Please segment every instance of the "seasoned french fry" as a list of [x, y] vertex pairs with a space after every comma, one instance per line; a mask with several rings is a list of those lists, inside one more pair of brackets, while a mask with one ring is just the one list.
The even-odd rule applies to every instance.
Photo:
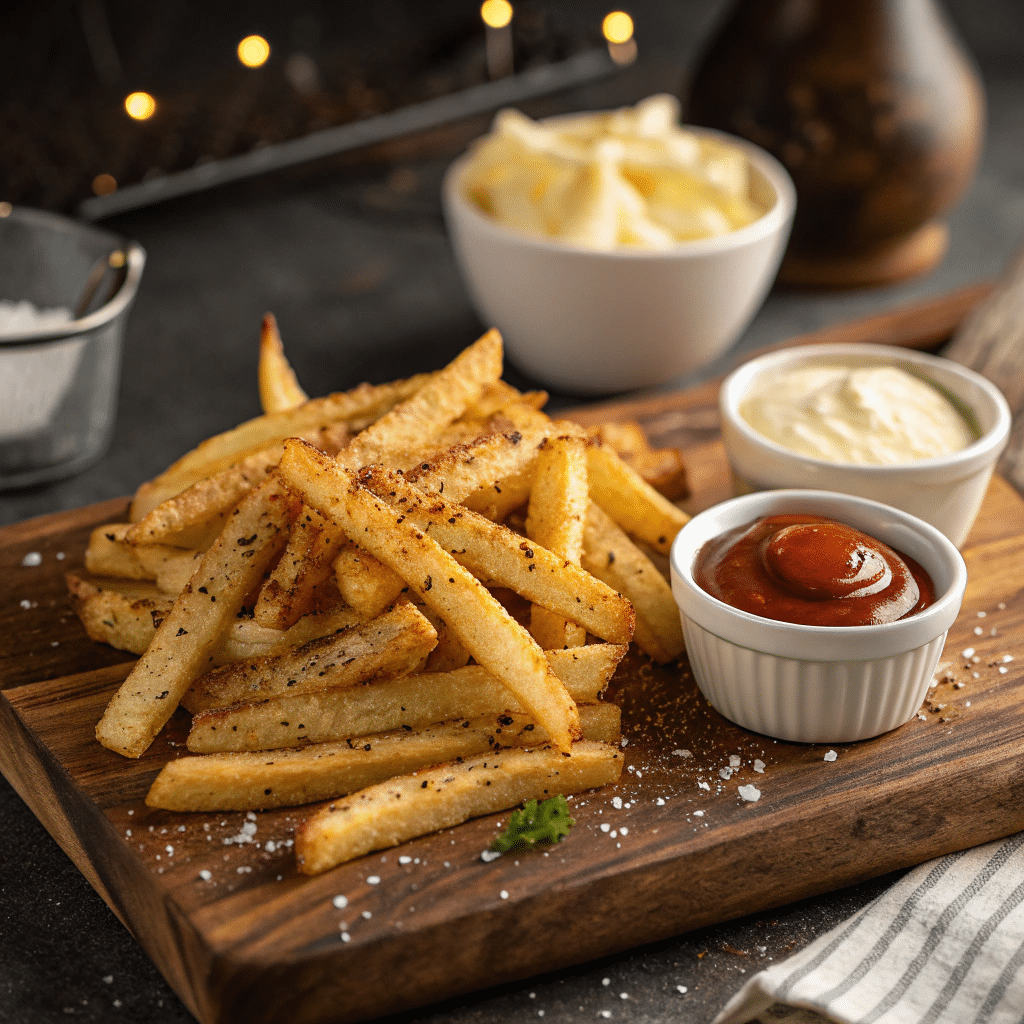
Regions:
[[679, 658], [685, 648], [679, 611], [668, 583], [648, 557], [636, 547], [625, 533], [595, 504], [591, 502], [587, 514], [584, 541], [583, 565], [593, 574], [621, 592], [630, 600], [636, 612], [635, 642], [655, 661], [663, 663]]
[[[489, 672], [480, 665], [469, 665], [449, 672], [427, 672], [350, 687], [231, 706], [213, 707], [195, 714], [187, 746], [194, 753], [275, 749], [311, 743], [332, 742], [373, 733], [422, 728], [434, 723], [461, 717], [524, 711], [519, 701]], [[625, 646], [600, 644], [575, 649], [545, 652], [549, 663], [576, 702], [596, 702], [626, 650]], [[188, 707], [188, 694], [182, 702]]]
[[352, 474], [305, 443], [289, 441], [279, 469], [286, 480], [302, 494], [304, 500], [335, 521], [373, 555], [401, 576], [418, 596], [449, 624], [474, 659], [500, 677], [541, 725], [545, 727], [557, 747], [567, 751], [579, 728], [574, 704], [533, 640], [477, 580], [431, 538], [425, 535], [406, 517], [368, 491]]
[[304, 615], [316, 609], [319, 602], [338, 598], [337, 589], [331, 585], [333, 560], [340, 548], [348, 543], [342, 531], [319, 515], [314, 509], [304, 508], [293, 526], [287, 546], [276, 566], [261, 589], [254, 610], [254, 618], [259, 624], [269, 628], [286, 629]]
[[299, 870], [310, 876], [375, 850], [392, 847], [420, 835], [457, 825], [468, 819], [514, 807], [530, 799], [543, 799], [555, 794], [568, 795], [616, 782], [621, 774], [623, 759], [617, 748], [600, 742], [582, 741], [574, 745], [571, 758], [547, 747], [489, 753], [454, 764], [441, 765], [382, 783], [327, 805], [306, 821], [295, 837]]
[[[358, 743], [341, 742], [268, 752], [221, 753], [175, 759], [164, 766], [145, 799], [148, 806], [172, 810], [244, 810], [296, 805], [340, 796], [425, 766], [509, 747], [545, 742], [545, 733], [526, 716], [503, 713], [445, 723], [424, 730], [402, 731], [360, 737]], [[583, 712], [590, 734], [615, 742], [619, 733], [619, 709], [613, 704], [594, 704]], [[559, 753], [558, 758], [567, 764], [574, 760]]]
[[387, 459], [390, 455], [418, 449], [429, 443], [473, 402], [479, 398], [485, 385], [499, 379], [502, 371], [502, 342], [499, 332], [491, 330], [462, 352], [447, 366], [435, 374], [415, 393], [394, 407], [355, 437], [338, 456], [340, 464], [352, 469]]
[[520, 536], [436, 495], [427, 495], [380, 467], [369, 467], [359, 473], [359, 482], [418, 526], [459, 562], [499, 585], [507, 587], [524, 597], [584, 627], [594, 635], [614, 643], [627, 643], [632, 634], [633, 613], [628, 601], [584, 570]]
[[170, 716], [194, 677], [212, 662], [219, 639], [240, 608], [245, 597], [286, 542], [288, 525], [298, 510], [298, 500], [275, 478], [268, 479], [244, 498], [221, 535], [201, 561], [193, 577], [158, 628], [154, 638], [126, 681], [112, 698], [95, 730], [98, 741], [108, 748], [129, 757], [140, 757]]
[[432, 672], [446, 672], [461, 668], [467, 664], [470, 658], [470, 654], [461, 643], [453, 630], [438, 616], [437, 623], [438, 643], [428, 658], [425, 667], [425, 671]]
[[163, 544], [139, 546], [129, 543], [127, 536], [131, 525], [118, 523], [98, 527], [92, 532], [85, 556], [86, 569], [95, 575], [133, 579], [155, 580], [161, 592], [176, 596], [191, 576], [201, 552]]
[[363, 384], [349, 391], [311, 400], [293, 409], [257, 417], [221, 434], [213, 436], [182, 457], [158, 477], [139, 488], [131, 507], [130, 520], [136, 523], [163, 501], [181, 492], [198, 481], [221, 471], [288, 438], [338, 422], [353, 424], [359, 421], [372, 421], [423, 387], [432, 378], [428, 373], [382, 385]]
[[265, 413], [272, 413], [295, 408], [310, 399], [301, 387], [284, 353], [283, 345], [275, 317], [270, 313], [266, 313], [262, 321], [258, 365], [258, 381], [261, 404]]
[[[584, 522], [589, 501], [585, 442], [577, 436], [564, 436], [549, 439], [540, 450], [526, 521], [526, 535], [544, 548], [578, 566], [582, 552]], [[531, 608], [530, 632], [544, 650], [579, 647], [586, 643], [586, 631], [581, 627], [535, 603]]]
[[659, 552], [667, 554], [678, 531], [689, 521], [689, 517], [650, 486], [609, 447], [595, 440], [587, 447], [588, 476], [591, 500], [600, 507], [627, 533], [643, 541]]
[[188, 711], [197, 712], [242, 703], [351, 687], [379, 675], [401, 675], [414, 670], [426, 657], [437, 641], [434, 627], [412, 604], [405, 602], [376, 619], [336, 634], [315, 639], [281, 654], [252, 659], [215, 669], [198, 678], [182, 696], [181, 703]]

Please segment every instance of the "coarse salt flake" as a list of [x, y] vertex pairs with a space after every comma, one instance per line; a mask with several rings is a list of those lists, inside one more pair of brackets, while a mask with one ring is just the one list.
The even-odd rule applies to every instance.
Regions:
[[212, 873], [208, 869], [204, 869], [199, 872], [199, 878], [205, 881], [210, 881], [212, 878]]
[[729, 780], [733, 773], [733, 769], [729, 767], [724, 767], [719, 770], [719, 774], [721, 778], [725, 780]]
[[509, 894], [507, 890], [501, 890], [499, 894], [501, 899], [505, 900], [509, 898]]
[[368, 876], [366, 880], [368, 885], [376, 885], [380, 883], [381, 879], [378, 875], [372, 875]]
[[616, 809], [621, 809], [623, 805], [622, 798], [617, 796], [612, 798], [612, 806]]
[[837, 760], [838, 755], [836, 751], [831, 749], [823, 755], [823, 760], [827, 762], [833, 762]]
[[498, 851], [485, 850], [481, 852], [480, 859], [486, 863], [489, 863], [499, 858], [502, 854]]
[[710, 791], [710, 785], [706, 782], [702, 781], [698, 783], [698, 788], [705, 791]]
[[764, 762], [759, 759], [755, 759], [753, 766], [754, 771], [757, 773], [763, 774], [766, 766]]
[[729, 766], [735, 768], [741, 766], [741, 757], [735, 754], [731, 754], [729, 758]]
[[1002, 661], [1006, 663], [1012, 662], [1015, 658], [1011, 655], [1007, 654], [1003, 656]]
[[367, 910], [363, 911], [361, 916], [365, 919], [368, 920], [372, 918], [372, 912]]
[[27, 599], [23, 599], [19, 602], [20, 608], [27, 610], [32, 607], [31, 601]]
[[687, 986], [681, 985], [677, 985], [675, 990], [681, 994], [686, 994], [688, 990]]
[[619, 832], [622, 836], [628, 835], [628, 828], [624, 826], [620, 827]]
[[102, 981], [106, 984], [112, 984], [114, 979], [113, 975], [108, 975], [103, 977]]
[[36, 551], [32, 551], [25, 554], [21, 561], [21, 565], [25, 567], [36, 567], [41, 565], [42, 557], [40, 553]]
[[685, 759], [693, 756], [690, 750], [683, 748], [672, 750], [672, 754], [675, 756], [681, 757]]
[[693, 812], [694, 816], [699, 817], [703, 817], [705, 813], [703, 810], [697, 810]]
[[174, 847], [170, 844], [165, 845], [165, 850], [167, 854], [172, 855], [174, 854]]
[[332, 899], [333, 906], [337, 909], [345, 909], [348, 905], [348, 898], [344, 895], [337, 895]]
[[346, 943], [351, 940], [351, 936], [347, 931], [343, 931], [340, 937], [342, 941]]
[[399, 864], [404, 865], [410, 864], [412, 862], [412, 858], [407, 855], [403, 855], [398, 858]]
[[605, 822], [600, 825], [600, 830], [606, 833], [610, 831], [611, 827], [609, 823]]
[[998, 669], [999, 674], [1007, 674], [1008, 670], [1005, 666], [1001, 665]]
[[757, 789], [754, 785], [750, 784], [738, 787], [739, 794], [744, 801], [749, 802], [755, 802], [759, 800], [761, 796], [761, 791]]
[[964, 649], [961, 653], [964, 659], [970, 659], [975, 653], [975, 647], [969, 647]]
[[663, 806], [665, 805], [665, 801], [662, 797], [658, 797], [655, 801], [656, 806]]
[[983, 635], [984, 631], [982, 627], [976, 626], [973, 631], [975, 635]]
[[611, 979], [606, 977], [602, 979], [602, 985], [606, 987], [610, 985], [611, 981]]

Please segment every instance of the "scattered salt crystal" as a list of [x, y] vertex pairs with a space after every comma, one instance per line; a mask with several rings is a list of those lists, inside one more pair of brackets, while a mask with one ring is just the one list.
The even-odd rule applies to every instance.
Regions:
[[977, 618], [985, 618], [988, 614], [984, 611], [978, 611], [977, 614]]
[[25, 567], [36, 567], [40, 565], [42, 561], [42, 557], [40, 553], [35, 551], [26, 553], [21, 561], [21, 565]]
[[27, 610], [32, 607], [31, 601], [27, 599], [22, 599], [19, 603], [21, 608]]
[[1011, 655], [1007, 654], [1003, 656], [1002, 661], [1006, 663], [1012, 662], [1015, 658]]
[[954, 687], [957, 689], [963, 689], [967, 684], [961, 681], [954, 682]]
[[244, 866], [240, 866], [235, 870], [240, 874], [251, 873], [253, 867], [246, 865], [242, 865]]
[[368, 911], [363, 911], [361, 916], [365, 919], [368, 920], [372, 918], [372, 912]]
[[119, 1008], [122, 1006], [122, 1002], [120, 999], [117, 999], [113, 1000], [113, 1005], [115, 1008]]
[[729, 765], [734, 768], [741, 766], [741, 756], [733, 754], [729, 758]]
[[246, 816], [247, 820], [253, 822], [258, 821], [257, 817], [255, 813], [251, 811], [248, 811]]
[[916, 717], [921, 721], [927, 721], [927, 719], [925, 715], [921, 713], [919, 713]]
[[403, 855], [398, 858], [399, 864], [404, 865], [410, 864], [412, 862], [412, 858], [406, 855]]
[[965, 701], [965, 707], [969, 707], [971, 706], [971, 702], [969, 701]]
[[662, 797], [658, 797], [655, 801], [656, 806], [663, 806], [665, 805], [665, 801]]
[[616, 809], [622, 809], [623, 803], [621, 797], [616, 796], [612, 798], [612, 806]]
[[625, 748], [628, 744], [628, 737], [621, 737], [620, 742], [620, 747]]
[[131, 837], [132, 835], [132, 830], [127, 828], [125, 833], [126, 837]]
[[366, 880], [369, 885], [376, 885], [380, 883], [381, 879], [380, 876], [372, 875], [368, 876]]
[[129, 809], [127, 813], [130, 816], [134, 815], [134, 809]]
[[721, 778], [725, 780], [729, 780], [733, 773], [733, 769], [728, 767], [724, 767], [719, 770], [719, 774]]
[[710, 791], [710, 785], [704, 781], [698, 783], [698, 788], [706, 791]]
[[690, 750], [683, 748], [672, 750], [672, 754], [675, 756], [681, 757], [685, 759], [693, 756]]
[[174, 849], [173, 845], [168, 844], [165, 846], [165, 850], [169, 856], [174, 854]]
[[277, 844], [272, 840], [268, 840], [264, 845], [265, 852], [273, 853], [277, 848]]
[[629, 998], [628, 994], [624, 992], [620, 993], [620, 999], [621, 999], [625, 1000]]
[[973, 631], [975, 635], [983, 635], [984, 631], [982, 627], [976, 626]]
[[628, 828], [624, 826], [622, 826], [619, 830], [620, 834], [624, 836], [629, 834], [628, 833]]
[[611, 979], [606, 977], [602, 979], [602, 985], [606, 987], [610, 985]]
[[697, 810], [693, 812], [694, 816], [701, 817], [703, 817], [705, 813], [703, 810]]
[[114, 979], [112, 975], [108, 975], [103, 977], [102, 981], [106, 984], [112, 984]]
[[998, 672], [1001, 674], [1006, 674], [1008, 673], [1008, 669], [1004, 666], [1002, 666], [1002, 665], [998, 667]]
[[351, 940], [351, 936], [347, 931], [343, 931], [340, 936], [342, 941], [347, 943]]
[[967, 647], [962, 652], [962, 657], [965, 659], [970, 659], [975, 653], [975, 647]]
[[66, 556], [64, 551], [58, 551], [55, 556], [58, 561], [63, 561]]
[[614, 839], [618, 837], [618, 833], [615, 829], [610, 832], [610, 837]]
[[600, 1016], [605, 1019], [611, 1018], [611, 1011], [607, 1010], [598, 1011]]
[[978, 672], [972, 672], [972, 678], [977, 679], [980, 677]]
[[837, 759], [838, 755], [835, 750], [830, 749], [829, 751], [824, 754], [823, 760], [827, 762], [833, 762]]
[[681, 985], [677, 985], [676, 990], [681, 994], [685, 994], [688, 990], [687, 986]]
[[1004, 602], [999, 602], [997, 606], [998, 610], [1005, 610], [1006, 606]]
[[971, 660], [972, 664], [976, 664], [980, 663], [981, 659], [980, 655], [975, 655]]
[[738, 787], [739, 794], [744, 801], [749, 802], [755, 802], [759, 800], [761, 795], [761, 791], [757, 789], [753, 784]]
[[755, 759], [753, 766], [755, 772], [763, 774], [766, 766], [764, 762], [759, 759]]
[[204, 869], [199, 872], [199, 877], [204, 881], [210, 881], [212, 878], [212, 873], [208, 869]]
[[501, 890], [499, 894], [501, 899], [505, 900], [509, 898], [509, 894], [507, 890]]
[[609, 832], [611, 828], [610, 824], [606, 822], [600, 825], [600, 830], [605, 833]]
[[501, 852], [497, 851], [485, 850], [481, 852], [480, 859], [488, 864], [501, 856]]
[[334, 897], [332, 902], [334, 907], [338, 909], [343, 909], [348, 906], [348, 898], [344, 895], [339, 895]]

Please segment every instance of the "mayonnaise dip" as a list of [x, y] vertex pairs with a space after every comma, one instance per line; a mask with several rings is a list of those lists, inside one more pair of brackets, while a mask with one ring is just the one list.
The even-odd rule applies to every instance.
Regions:
[[655, 95], [632, 107], [611, 112], [582, 114], [536, 122], [514, 109], [503, 110], [496, 116], [490, 133], [473, 146], [464, 180], [469, 198], [484, 212], [511, 229], [598, 250], [625, 248], [666, 250], [686, 241], [725, 234], [750, 224], [766, 213], [767, 206], [754, 198], [748, 159], [738, 147], [678, 126], [679, 102], [669, 95]]
[[938, 388], [897, 367], [885, 365], [812, 364], [758, 376], [740, 403], [739, 414], [758, 433], [795, 453], [830, 462], [875, 465], [891, 465], [950, 454], [969, 446], [976, 438], [968, 423]]

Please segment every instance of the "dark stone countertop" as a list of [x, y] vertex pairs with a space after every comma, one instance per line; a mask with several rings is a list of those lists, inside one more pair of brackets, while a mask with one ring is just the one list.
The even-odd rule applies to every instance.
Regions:
[[[308, 390], [320, 393], [439, 367], [482, 330], [465, 297], [446, 239], [436, 194], [446, 162], [487, 125], [484, 118], [376, 152], [372, 158], [343, 161], [328, 174], [284, 176], [121, 217], [112, 227], [142, 242], [150, 257], [127, 333], [117, 430], [108, 456], [74, 479], [0, 497], [0, 524], [131, 492], [200, 440], [258, 413], [255, 367], [259, 322], [265, 310], [276, 312], [290, 359]], [[163, 1024], [192, 1020], [154, 966], [11, 789], [0, 779], [0, 819], [5, 825], [0, 864], [0, 1021], [27, 1024], [125, 1019]], [[590, 1020], [609, 1010], [611, 1020], [632, 1024], [670, 1020], [707, 1021], [758, 966], [777, 961], [851, 914], [884, 888], [891, 877], [659, 943], [615, 957], [425, 1009], [404, 1019], [443, 1024]], [[1024, 237], [1024, 17], [1014, 0], [951, 0], [946, 6], [978, 60], [989, 94], [987, 149], [974, 185], [950, 219], [953, 243], [942, 265], [926, 278], [893, 287], [848, 293], [774, 292], [735, 350], [744, 351], [825, 325], [886, 309], [996, 275]], [[724, 4], [639, 0], [633, 6], [641, 58], [635, 67], [606, 82], [529, 105], [535, 114], [629, 102], [657, 90], [674, 90]], [[599, 19], [608, 7], [587, 0], [578, 16]], [[673, 388], [719, 372], [735, 357], [735, 351], [715, 365]], [[571, 404], [566, 396], [553, 396], [556, 407]]]

